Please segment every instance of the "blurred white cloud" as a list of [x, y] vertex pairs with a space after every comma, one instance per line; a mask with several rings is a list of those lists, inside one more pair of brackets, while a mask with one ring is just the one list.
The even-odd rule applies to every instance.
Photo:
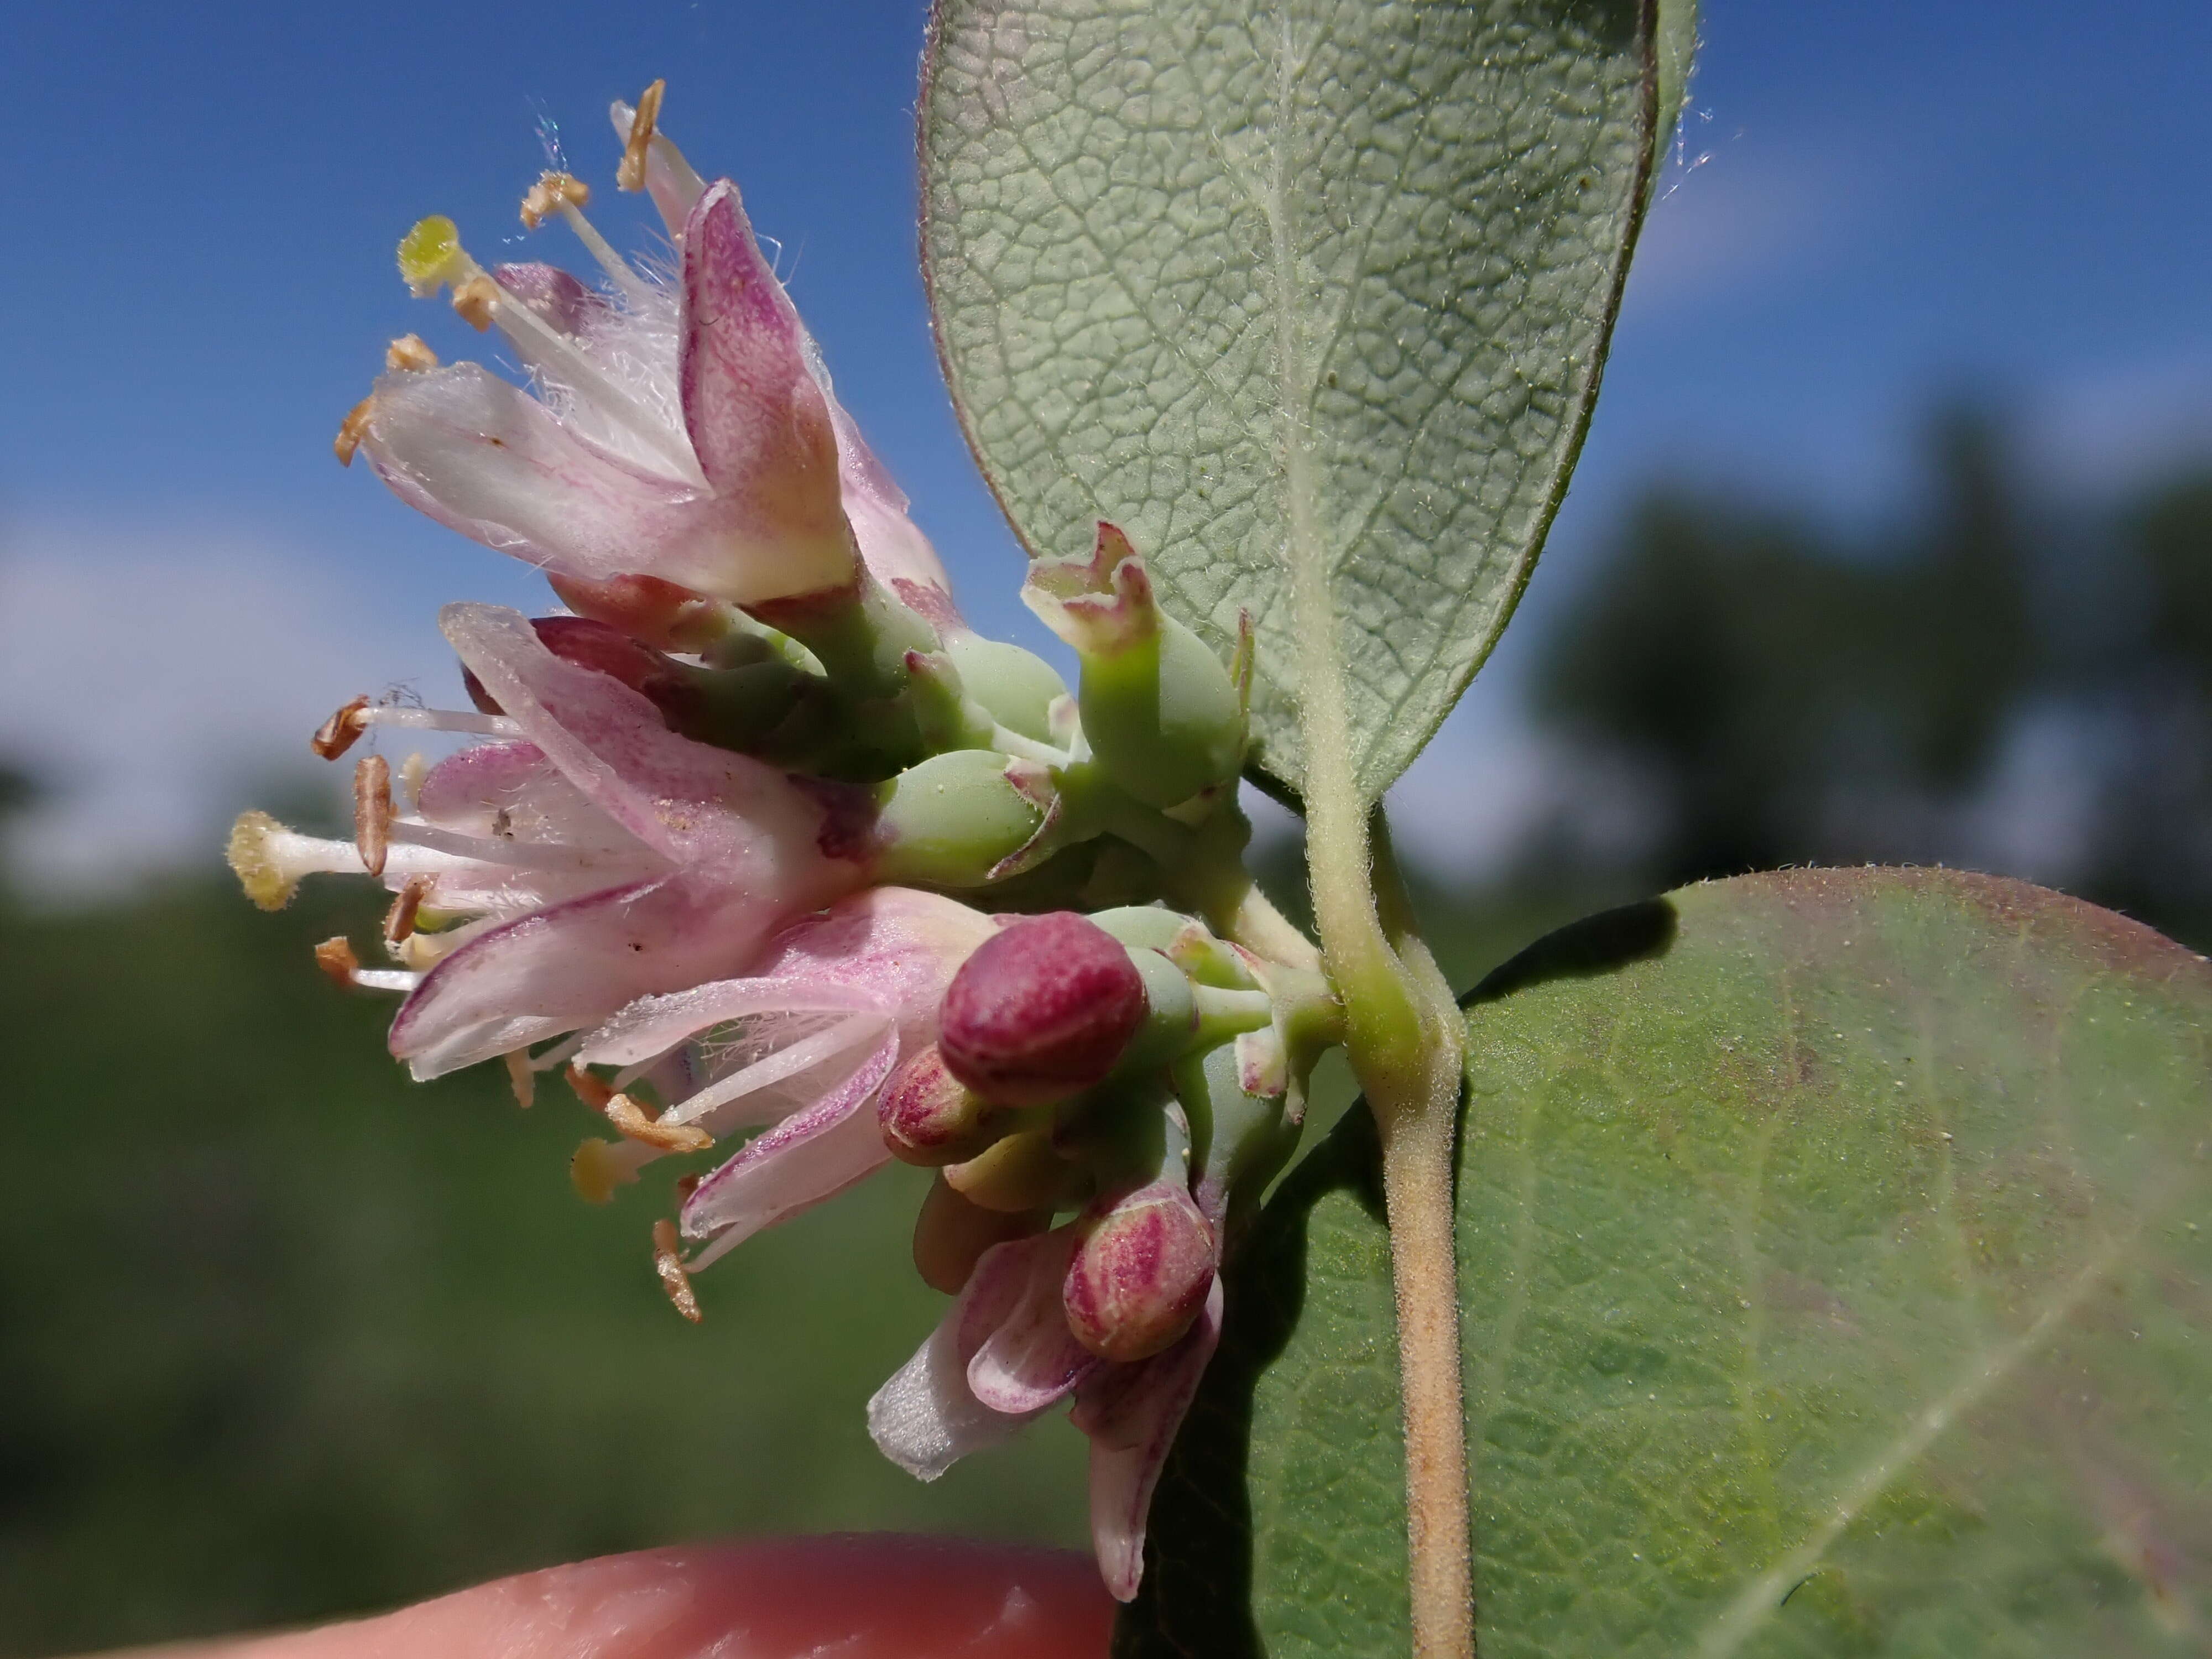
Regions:
[[428, 615], [410, 622], [386, 611], [342, 568], [257, 526], [202, 522], [175, 527], [87, 518], [10, 523], [0, 544], [0, 756], [29, 768], [46, 796], [10, 838], [15, 880], [36, 898], [81, 898], [114, 890], [157, 870], [219, 863], [222, 830], [249, 785], [293, 772], [313, 777], [307, 738], [319, 720], [353, 695], [413, 683], [448, 699], [453, 695], [452, 660]]
[[[1472, 697], [1450, 716], [1437, 735], [1389, 791], [1386, 801], [1394, 838], [1407, 860], [1434, 878], [1478, 882], [1502, 876], [1542, 824], [1565, 805], [1572, 780], [1571, 757], [1536, 732], [1517, 696], [1502, 693]], [[1242, 804], [1253, 822], [1255, 843], [1269, 844], [1297, 835], [1300, 824], [1289, 811], [1248, 785], [1242, 793]]]
[[1809, 143], [1796, 134], [1787, 149], [1737, 129], [1721, 131], [1711, 117], [1690, 112], [1638, 241], [1626, 299], [1631, 327], [1656, 324], [1674, 309], [1707, 309], [1739, 303], [1744, 289], [1825, 264], [1857, 234], [1879, 193], [1867, 167], [1866, 149], [1834, 143]]

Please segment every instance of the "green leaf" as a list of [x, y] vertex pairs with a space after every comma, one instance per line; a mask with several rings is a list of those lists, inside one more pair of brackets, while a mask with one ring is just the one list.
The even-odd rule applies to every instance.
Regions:
[[1494, 642], [1528, 578], [1584, 433], [1654, 155], [1661, 56], [1654, 0], [939, 0], [927, 65], [921, 122], [926, 271], [950, 388], [987, 476], [1032, 553], [1085, 550], [1101, 517], [1121, 524], [1148, 560], [1168, 605], [1225, 653], [1244, 611], [1259, 629], [1255, 763], [1282, 787], [1301, 787], [1297, 699], [1301, 691], [1343, 704], [1346, 783], [1376, 798], [1427, 740]]
[[[1494, 975], [1469, 1002], [1470, 1079], [1457, 1196], [1480, 1644], [1486, 1659], [1638, 1656], [2202, 1654], [2212, 1614], [2212, 967], [2147, 929], [2059, 895], [1989, 877], [1874, 871], [1784, 872], [1708, 884], [1565, 929]], [[1182, 1437], [1154, 1510], [1147, 1583], [1116, 1636], [1121, 1655], [1385, 1654], [1403, 1650], [1405, 1596], [1393, 1322], [1371, 1128], [1360, 1113], [1285, 1185], [1231, 1283], [1225, 1346]]]

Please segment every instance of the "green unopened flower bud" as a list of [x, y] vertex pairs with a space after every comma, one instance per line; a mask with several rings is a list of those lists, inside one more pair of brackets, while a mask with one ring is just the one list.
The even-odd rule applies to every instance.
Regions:
[[1035, 797], [1034, 771], [985, 750], [960, 750], [937, 755], [903, 772], [882, 788], [876, 831], [878, 844], [875, 872], [885, 883], [959, 889], [983, 885], [1000, 864], [1027, 846], [1044, 822], [1045, 808]]
[[1195, 633], [1159, 609], [1143, 562], [1121, 530], [1103, 521], [1090, 559], [1038, 559], [1023, 588], [1025, 603], [1081, 654], [1083, 665], [1079, 699], [1085, 736], [1099, 763], [1121, 788], [1149, 805], [1169, 808], [1234, 781], [1242, 765], [1246, 734], [1244, 701], [1230, 671]]
[[1005, 1137], [974, 1158], [944, 1169], [943, 1180], [970, 1203], [1000, 1212], [1017, 1213], [1054, 1207], [1076, 1192], [1082, 1182], [1082, 1172], [1055, 1148], [1049, 1127], [1038, 1127]]
[[1018, 646], [972, 633], [960, 633], [947, 639], [943, 650], [957, 669], [964, 692], [1007, 730], [1041, 742], [1053, 741], [1049, 709], [1056, 700], [1068, 694], [1060, 676], [1040, 657]]

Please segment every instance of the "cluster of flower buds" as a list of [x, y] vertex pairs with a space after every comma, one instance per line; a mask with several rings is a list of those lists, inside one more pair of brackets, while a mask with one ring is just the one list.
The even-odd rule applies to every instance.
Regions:
[[[1103, 1571], [1117, 1596], [1134, 1594], [1150, 1490], [1219, 1331], [1223, 1249], [1296, 1140], [1304, 1076], [1334, 1031], [1335, 1008], [1310, 949], [1251, 889], [1234, 787], [1245, 751], [1249, 629], [1231, 664], [1156, 604], [1141, 557], [1110, 524], [1089, 556], [1037, 561], [1024, 595], [1081, 661], [1074, 695], [1043, 659], [963, 623], [935, 554], [848, 414], [728, 180], [703, 181], [659, 129], [661, 85], [614, 111], [623, 186], [649, 192], [674, 248], [666, 267], [622, 258], [585, 217], [586, 185], [549, 172], [523, 199], [526, 225], [564, 220], [601, 268], [592, 285], [544, 264], [478, 265], [449, 220], [426, 218], [399, 245], [401, 276], [480, 331], [496, 328], [529, 375], [525, 387], [404, 337], [337, 440], [404, 500], [475, 539], [544, 568], [566, 612], [532, 619], [491, 605], [448, 605], [440, 622], [460, 662], [465, 708], [355, 699], [314, 735], [325, 759], [360, 745], [351, 842], [307, 836], [250, 812], [233, 830], [229, 857], [250, 897], [274, 909], [312, 872], [365, 874], [390, 890], [376, 968], [343, 938], [318, 949], [319, 964], [348, 986], [403, 994], [389, 1046], [421, 1079], [498, 1059], [524, 1105], [556, 1069], [603, 1123], [571, 1165], [578, 1191], [602, 1202], [662, 1158], [712, 1158], [677, 1178], [677, 1214], [653, 1227], [655, 1267], [679, 1310], [699, 1317], [690, 1274], [766, 1226], [834, 1196], [896, 1158], [937, 1171], [914, 1235], [919, 1273], [957, 1300], [942, 1325], [870, 1407], [884, 1451], [925, 1479], [1064, 1399], [1093, 1442], [1093, 1516]], [[377, 753], [379, 735], [429, 731], [474, 739], [436, 763]]]

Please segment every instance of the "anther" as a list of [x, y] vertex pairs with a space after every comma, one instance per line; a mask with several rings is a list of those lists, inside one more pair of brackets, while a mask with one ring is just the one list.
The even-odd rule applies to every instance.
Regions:
[[387, 912], [383, 926], [384, 936], [388, 944], [398, 945], [414, 933], [419, 907], [431, 888], [433, 879], [426, 875], [416, 875], [409, 878], [402, 886]]
[[667, 1152], [685, 1153], [706, 1150], [714, 1145], [713, 1136], [694, 1125], [662, 1124], [628, 1094], [614, 1093], [602, 1110], [611, 1125], [627, 1139]]
[[349, 467], [366, 434], [374, 415], [374, 398], [361, 400], [349, 410], [343, 421], [333, 441], [333, 453], [342, 465]]
[[546, 217], [556, 212], [586, 205], [591, 197], [587, 185], [564, 172], [548, 171], [532, 185], [521, 202], [520, 211], [521, 221], [531, 231], [539, 228]]
[[617, 169], [617, 184], [622, 191], [635, 192], [645, 188], [648, 150], [656, 131], [658, 118], [666, 88], [665, 79], [657, 79], [645, 89], [637, 100], [623, 155]]
[[582, 1103], [595, 1111], [604, 1112], [615, 1097], [615, 1091], [605, 1080], [584, 1067], [572, 1062], [565, 1068], [564, 1076], [573, 1091]]
[[359, 960], [349, 940], [344, 936], [337, 936], [317, 944], [313, 949], [316, 965], [330, 979], [343, 988], [353, 988], [359, 971]]
[[388, 345], [385, 360], [387, 369], [400, 371], [419, 372], [439, 368], [440, 360], [434, 350], [416, 335], [410, 333], [396, 338]]
[[396, 816], [391, 792], [389, 763], [380, 756], [365, 756], [357, 763], [355, 778], [355, 842], [365, 869], [371, 877], [381, 878], [388, 855], [392, 825]]
[[678, 1253], [677, 1227], [672, 1221], [664, 1218], [653, 1223], [653, 1237], [655, 1270], [672, 1304], [682, 1316], [694, 1324], [701, 1322], [702, 1316], [687, 1273]]
[[507, 1051], [502, 1056], [511, 1088], [519, 1108], [527, 1110], [534, 1101], [535, 1076], [526, 1048]]
[[478, 272], [455, 284], [452, 289], [451, 305], [455, 313], [479, 332], [489, 330], [501, 300], [501, 291], [494, 280], [487, 275]]
[[314, 733], [310, 744], [314, 753], [325, 760], [336, 760], [356, 742], [369, 723], [364, 715], [370, 701], [365, 694], [354, 699], [332, 714]]

